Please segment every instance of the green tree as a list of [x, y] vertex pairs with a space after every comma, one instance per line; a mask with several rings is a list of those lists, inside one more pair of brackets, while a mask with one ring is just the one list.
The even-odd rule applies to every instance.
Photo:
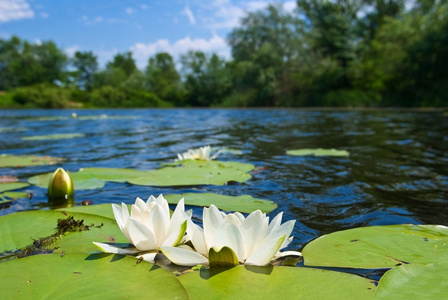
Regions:
[[76, 85], [82, 90], [86, 90], [88, 91], [92, 90], [94, 82], [94, 75], [98, 70], [98, 66], [97, 57], [91, 51], [83, 52], [77, 51], [72, 59], [72, 63], [75, 69], [75, 73], [74, 71]]
[[242, 19], [240, 27], [233, 30], [227, 38], [232, 49], [232, 55], [234, 60], [232, 66], [234, 77], [235, 90], [232, 96], [238, 98], [242, 105], [265, 106], [281, 106], [291, 102], [293, 87], [292, 75], [295, 71], [295, 62], [303, 53], [303, 46], [304, 27], [302, 21], [295, 15], [284, 11], [280, 5], [270, 5], [266, 9], [251, 13]]
[[146, 70], [147, 85], [150, 91], [156, 94], [162, 99], [173, 103], [177, 105], [182, 105], [184, 95], [180, 76], [175, 66], [172, 56], [169, 53], [161, 52], [150, 58]]
[[115, 55], [113, 61], [109, 62], [106, 66], [107, 69], [112, 69], [117, 68], [122, 70], [126, 76], [127, 77], [129, 77], [137, 68], [135, 62], [135, 61], [132, 57], [132, 52], [127, 52], [123, 54], [118, 53], [120, 54]]
[[231, 79], [226, 68], [225, 61], [221, 59], [215, 54], [208, 56], [200, 51], [190, 51], [186, 54], [181, 56], [182, 70], [186, 92], [186, 101], [188, 105], [197, 106], [208, 106], [220, 103], [229, 90], [231, 85]]
[[66, 70], [68, 59], [64, 52], [57, 47], [53, 42], [49, 41], [43, 42], [39, 44], [31, 44], [26, 41], [22, 41], [17, 37], [13, 36], [10, 40], [0, 40], [0, 89], [8, 90], [16, 87], [36, 84], [41, 83], [63, 83], [66, 78]]

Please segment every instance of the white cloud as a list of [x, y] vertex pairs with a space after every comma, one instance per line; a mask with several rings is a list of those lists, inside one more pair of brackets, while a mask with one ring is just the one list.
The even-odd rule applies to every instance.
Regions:
[[65, 49], [64, 50], [64, 51], [68, 56], [73, 57], [76, 52], [80, 50], [78, 45], [74, 45]]
[[126, 7], [126, 12], [127, 14], [131, 14], [135, 13], [135, 10], [133, 8], [129, 7], [127, 9]]
[[188, 17], [190, 24], [194, 25], [196, 22], [195, 18], [192, 12], [189, 8], [190, 7], [186, 6], [182, 13], [186, 15]]
[[49, 14], [45, 12], [41, 12], [40, 15], [41, 17], [45, 19], [46, 18], [50, 15]]
[[[277, 3], [269, 0], [251, 1], [242, 2], [239, 4], [233, 4], [231, 0], [215, 0], [210, 4], [202, 6], [202, 11], [201, 16], [197, 17], [202, 20], [204, 26], [213, 30], [218, 29], [231, 29], [239, 26], [241, 20], [248, 12], [252, 12], [266, 8], [270, 4]], [[296, 1], [288, 0], [290, 1], [281, 2], [286, 12], [292, 12], [297, 6]]]
[[225, 39], [216, 35], [208, 40], [199, 38], [192, 39], [188, 36], [173, 43], [171, 43], [167, 40], [163, 39], [159, 40], [154, 43], [135, 43], [129, 50], [133, 52], [133, 56], [139, 68], [142, 68], [146, 66], [149, 58], [160, 52], [169, 52], [176, 60], [181, 54], [185, 54], [190, 50], [195, 50], [202, 51], [206, 53], [215, 53], [227, 59], [230, 58], [230, 49], [225, 40]]
[[34, 18], [34, 11], [30, 7], [28, 3], [24, 0], [0, 0], [0, 22], [5, 22], [23, 19], [26, 18]]
[[35, 39], [35, 44], [39, 46], [42, 45], [42, 41], [39, 39]]

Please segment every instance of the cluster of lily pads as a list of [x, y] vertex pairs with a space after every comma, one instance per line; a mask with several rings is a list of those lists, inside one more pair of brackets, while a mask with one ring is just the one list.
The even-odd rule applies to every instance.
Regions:
[[291, 220], [281, 225], [282, 213], [278, 214], [269, 224], [269, 218], [259, 210], [250, 213], [247, 218], [242, 214], [238, 212], [226, 214], [220, 211], [213, 205], [203, 209], [203, 228], [193, 222], [189, 213], [185, 211], [184, 200], [180, 200], [170, 219], [169, 204], [161, 194], [156, 198], [151, 195], [145, 203], [141, 198], [137, 198], [135, 202], [131, 207], [131, 214], [129, 215], [128, 207], [122, 202], [121, 206], [112, 203], [114, 215], [119, 227], [127, 239], [135, 247], [129, 248], [116, 247], [114, 245], [94, 242], [95, 245], [105, 252], [119, 254], [135, 254], [140, 258], [153, 263], [160, 250], [169, 260], [178, 265], [187, 266], [203, 265], [218, 266], [232, 266], [242, 263], [247, 265], [266, 266], [273, 260], [286, 255], [292, 255], [301, 256], [300, 252], [292, 251], [282, 253], [278, 251], [287, 246], [292, 240], [291, 234], [295, 221]]
[[[292, 240], [291, 234], [295, 220], [282, 223], [282, 212], [269, 221], [265, 213], [277, 208], [275, 203], [266, 200], [225, 196], [208, 193], [190, 193], [181, 195], [151, 196], [146, 202], [139, 198], [129, 208], [126, 204], [101, 205], [68, 207], [56, 210], [19, 212], [0, 217], [0, 289], [6, 298], [25, 297], [42, 298], [50, 294], [66, 298], [148, 297], [190, 299], [232, 298], [250, 295], [254, 298], [282, 296], [290, 298], [339, 299], [424, 299], [440, 299], [446, 296], [448, 285], [443, 279], [448, 269], [448, 227], [437, 225], [407, 225], [375, 226], [346, 230], [322, 236], [310, 242], [302, 249], [303, 263], [306, 267], [274, 267], [278, 258], [301, 255], [296, 251], [279, 252]], [[223, 184], [230, 180], [241, 182], [248, 181], [253, 165], [213, 161], [210, 148], [202, 147], [177, 155], [179, 160], [158, 170], [143, 171], [124, 169], [88, 168], [71, 173], [76, 189], [101, 187], [107, 181], [159, 186], [202, 184]], [[81, 223], [87, 224], [91, 230], [66, 234], [46, 245], [40, 254], [17, 259], [2, 259], [13, 255], [19, 249], [36, 247], [36, 239], [54, 235], [55, 222], [72, 215]], [[62, 193], [67, 196], [67, 191], [59, 190], [58, 177], [64, 182], [68, 181], [65, 171], [59, 168], [56, 172], [30, 178], [29, 182], [47, 188], [50, 194]], [[295, 151], [288, 151], [287, 155], [349, 156], [349, 152], [330, 149], [303, 149]], [[180, 276], [162, 268], [156, 268], [153, 262], [166, 258], [176, 265], [193, 267]], [[203, 209], [202, 228], [191, 219], [191, 213], [185, 210], [185, 205], [209, 206]], [[379, 281], [347, 273], [347, 269], [385, 273]], [[21, 158], [15, 166], [29, 163], [33, 165], [47, 161], [53, 163], [60, 161], [47, 158]], [[182, 181], [178, 179], [197, 174], [200, 181]], [[103, 252], [114, 253], [113, 257], [93, 250], [92, 241]], [[3, 192], [12, 190], [10, 183], [4, 183]], [[12, 155], [6, 163], [2, 155], [0, 165], [11, 163]], [[177, 204], [174, 212], [170, 212], [168, 204]], [[225, 214], [217, 208], [237, 212]], [[16, 183], [15, 187], [23, 187], [27, 183]], [[72, 283], [68, 289], [66, 282]]]

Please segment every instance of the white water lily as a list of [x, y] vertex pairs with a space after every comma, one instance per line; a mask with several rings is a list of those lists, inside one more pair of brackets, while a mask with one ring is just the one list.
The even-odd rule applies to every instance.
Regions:
[[189, 159], [198, 160], [210, 160], [215, 159], [218, 155], [219, 152], [212, 156], [210, 156], [211, 152], [211, 150], [210, 146], [204, 146], [206, 147], [202, 147], [195, 149], [190, 149], [182, 154], [177, 154], [178, 158], [178, 160], [185, 160]]
[[[285, 247], [291, 242], [293, 237], [289, 237], [294, 227], [295, 221], [293, 220], [281, 224], [282, 216], [280, 212], [269, 224], [269, 218], [259, 210], [252, 212], [246, 219], [242, 214], [237, 212], [230, 214], [221, 213], [213, 204], [209, 208], [204, 208], [203, 213], [203, 223], [204, 229], [193, 223], [190, 219], [188, 226], [188, 237], [195, 248], [196, 252], [182, 247], [174, 247], [164, 246], [160, 248], [166, 257], [176, 264], [187, 266], [192, 266], [200, 264], [205, 265], [224, 265], [235, 261], [248, 265], [263, 266], [267, 265], [273, 260], [283, 256], [290, 255], [301, 256], [301, 252], [289, 251], [281, 253], [279, 250]], [[217, 263], [213, 261], [217, 256], [219, 261]], [[220, 257], [219, 253], [224, 249], [223, 253]], [[213, 259], [210, 258], [211, 254], [213, 254]]]
[[123, 203], [121, 205], [112, 204], [113, 212], [118, 225], [121, 230], [130, 243], [134, 244], [134, 248], [121, 248], [108, 244], [93, 242], [103, 252], [119, 254], [137, 254], [146, 261], [153, 262], [161, 246], [169, 246], [173, 247], [178, 245], [184, 236], [187, 228], [187, 222], [190, 218], [185, 211], [184, 204], [184, 199], [180, 200], [170, 219], [169, 204], [161, 194], [156, 198], [151, 195], [145, 203], [142, 199], [137, 197], [135, 203], [131, 207], [131, 214], [129, 214], [128, 207]]

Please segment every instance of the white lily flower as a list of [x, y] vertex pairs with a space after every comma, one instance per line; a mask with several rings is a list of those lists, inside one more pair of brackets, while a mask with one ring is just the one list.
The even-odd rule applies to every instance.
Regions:
[[130, 215], [126, 204], [122, 203], [121, 206], [112, 203], [113, 212], [118, 225], [120, 229], [128, 240], [136, 248], [121, 248], [108, 244], [93, 242], [103, 252], [119, 254], [134, 254], [145, 253], [138, 256], [149, 262], [154, 262], [155, 257], [160, 247], [165, 246], [169, 246], [173, 247], [178, 245], [184, 236], [187, 228], [187, 222], [190, 218], [185, 211], [184, 204], [184, 199], [180, 200], [171, 217], [171, 219], [168, 203], [162, 194], [156, 198], [151, 195], [145, 203], [142, 199], [137, 197], [135, 203], [131, 207], [131, 213]]
[[294, 227], [295, 221], [293, 220], [281, 224], [282, 213], [278, 214], [269, 225], [269, 218], [259, 210], [253, 212], [246, 218], [240, 213], [225, 214], [221, 212], [212, 204], [209, 208], [204, 208], [203, 213], [203, 223], [204, 229], [193, 223], [190, 219], [188, 226], [187, 232], [196, 252], [190, 250], [177, 247], [160, 247], [166, 257], [176, 264], [187, 266], [192, 266], [200, 264], [207, 265], [230, 265], [240, 263], [248, 265], [263, 266], [267, 265], [273, 260], [283, 256], [290, 255], [301, 256], [300, 252], [292, 251], [288, 251], [282, 254], [279, 250], [285, 247], [292, 241], [292, 237], [289, 237]]
[[211, 150], [210, 146], [204, 146], [206, 147], [202, 147], [195, 149], [190, 149], [182, 154], [177, 154], [178, 158], [179, 161], [184, 160], [190, 159], [197, 160], [210, 160], [214, 159], [218, 156], [219, 152], [212, 156], [210, 156]]

